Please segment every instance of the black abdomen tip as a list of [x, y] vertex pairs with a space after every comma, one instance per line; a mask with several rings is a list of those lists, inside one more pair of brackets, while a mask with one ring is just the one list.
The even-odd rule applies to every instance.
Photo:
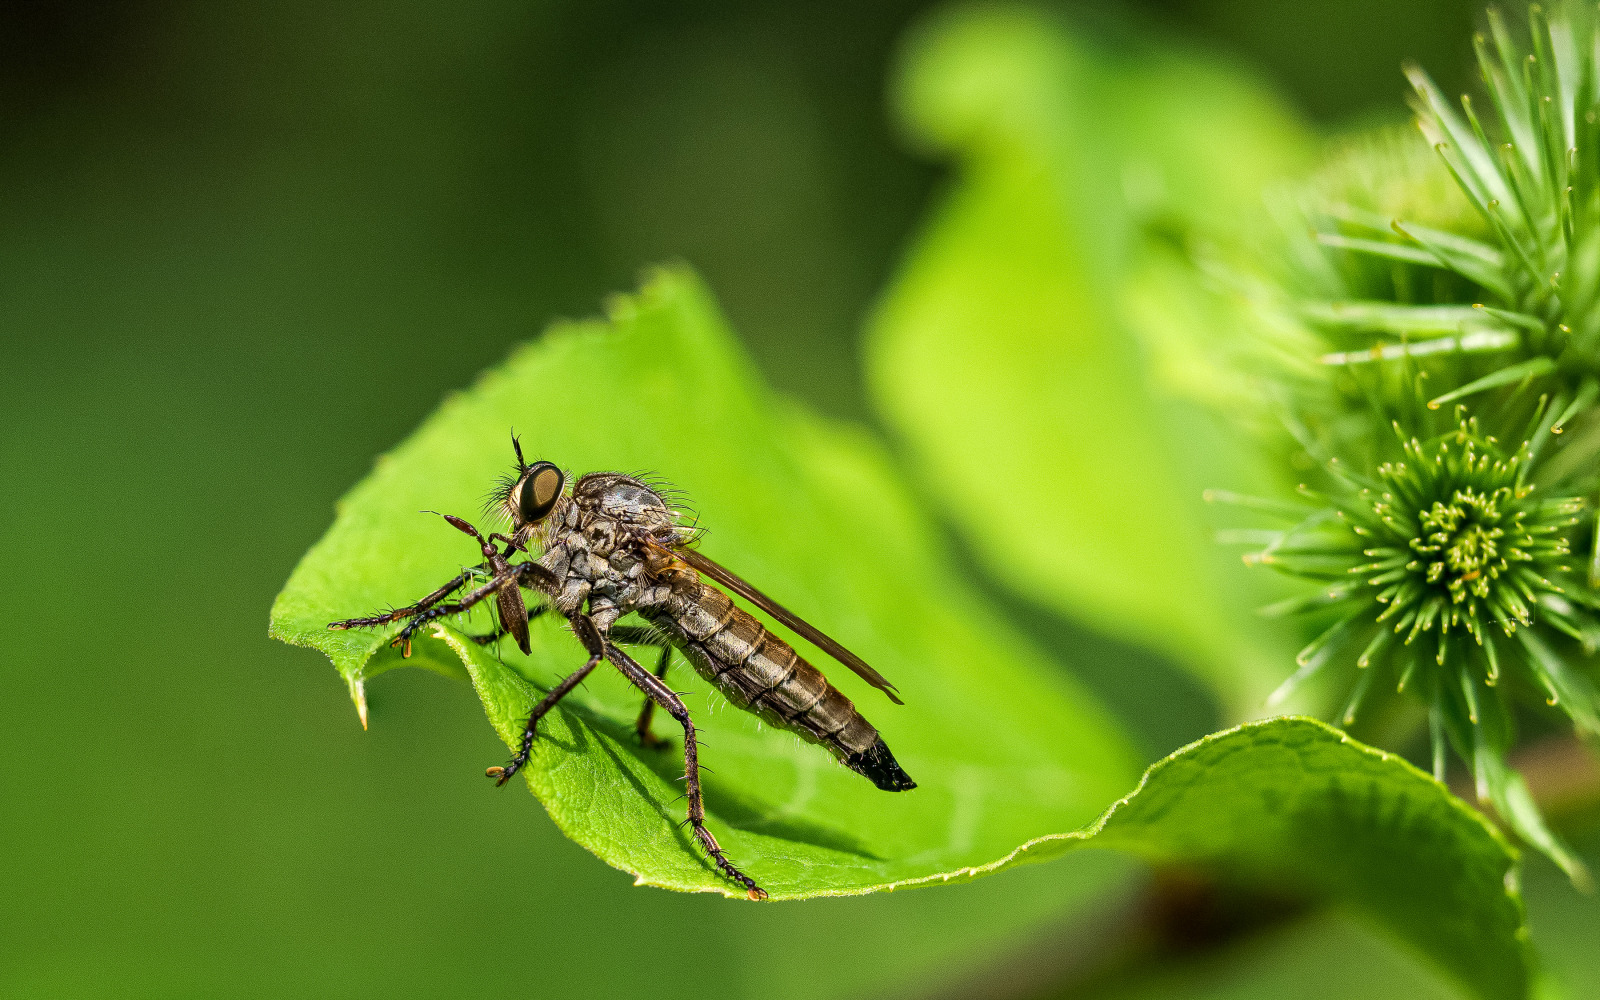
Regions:
[[844, 760], [846, 766], [868, 778], [880, 789], [887, 791], [902, 791], [916, 788], [916, 783], [900, 766], [880, 736], [873, 745], [863, 752], [851, 755]]

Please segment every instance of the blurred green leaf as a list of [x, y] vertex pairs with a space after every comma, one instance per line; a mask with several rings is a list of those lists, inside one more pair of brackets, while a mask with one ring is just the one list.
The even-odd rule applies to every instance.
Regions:
[[1199, 230], [1230, 240], [1247, 239], [1263, 183], [1301, 164], [1309, 144], [1302, 128], [1269, 94], [1238, 72], [1193, 56], [1160, 52], [1115, 60], [1097, 54], [1054, 20], [1022, 9], [984, 9], [953, 13], [918, 36], [901, 73], [900, 106], [916, 141], [958, 161], [959, 179], [911, 251], [868, 332], [869, 383], [883, 412], [908, 447], [930, 489], [989, 568], [1018, 589], [1111, 633], [1153, 647], [1189, 665], [1213, 684], [1236, 715], [1253, 714], [1285, 661], [1249, 618], [1254, 583], [1214, 543], [1200, 495], [1207, 486], [1251, 487], [1261, 476], [1238, 443], [1236, 403], [1252, 394], [1229, 360], [1228, 302], [1204, 287], [1178, 251]]
[[[1600, 895], [1574, 892], [1569, 876], [1548, 859], [1530, 853], [1524, 876], [1532, 937], [1545, 964], [1552, 987], [1548, 995], [1569, 1000], [1600, 995]], [[1600, 870], [1600, 827], [1592, 810], [1580, 810], [1564, 817], [1580, 859], [1592, 870]]]
[[1457, 1000], [1468, 995], [1419, 956], [1351, 914], [1329, 911], [1280, 925], [1225, 948], [1205, 951], [1175, 962], [1159, 963], [1137, 972], [1093, 995], [1093, 1000], [1311, 1000]]
[[[731, 710], [680, 661], [672, 676], [702, 726], [710, 825], [730, 854], [776, 898], [851, 893], [970, 875], [1038, 836], [1084, 824], [1130, 785], [1136, 770], [1122, 733], [1105, 711], [973, 598], [935, 555], [940, 549], [868, 437], [771, 406], [705, 291], [685, 272], [657, 277], [639, 296], [614, 301], [609, 322], [561, 326], [444, 406], [343, 501], [335, 524], [299, 565], [273, 609], [272, 635], [325, 651], [357, 692], [372, 677], [403, 662], [378, 632], [328, 632], [327, 621], [414, 600], [478, 557], [472, 543], [421, 508], [474, 516], [494, 476], [513, 465], [508, 432], [515, 426], [527, 450], [574, 470], [651, 468], [686, 490], [708, 531], [703, 548], [827, 630], [895, 681], [908, 704], [897, 708], [840, 667], [830, 675], [868, 714], [920, 787], [889, 795], [834, 763], [825, 752]], [[688, 890], [730, 891], [681, 831], [681, 754], [639, 750], [630, 731], [643, 697], [618, 676], [590, 681], [543, 724], [528, 782], [562, 830], [602, 858], [647, 883]], [[466, 664], [497, 730], [510, 740], [536, 693], [583, 662], [581, 647], [556, 623], [538, 622], [530, 658], [503, 642], [498, 653], [462, 641], [452, 627], [417, 643], [413, 662], [449, 673]]]

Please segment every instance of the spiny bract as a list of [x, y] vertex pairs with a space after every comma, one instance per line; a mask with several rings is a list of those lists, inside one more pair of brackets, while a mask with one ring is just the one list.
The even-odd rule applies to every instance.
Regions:
[[[1293, 442], [1281, 453], [1292, 467], [1326, 472], [1298, 509], [1299, 523], [1249, 559], [1320, 583], [1318, 592], [1268, 609], [1325, 616], [1278, 699], [1328, 663], [1353, 661], [1359, 669], [1341, 717], [1352, 724], [1379, 677], [1427, 703], [1436, 771], [1442, 778], [1447, 744], [1470, 766], [1479, 792], [1519, 834], [1579, 877], [1579, 864], [1549, 830], [1507, 758], [1514, 741], [1513, 700], [1528, 693], [1563, 711], [1579, 729], [1600, 735], [1600, 701], [1590, 675], [1600, 641], [1595, 588], [1600, 576], [1592, 499], [1600, 492], [1600, 74], [1600, 42], [1594, 7], [1572, 3], [1548, 15], [1534, 6], [1523, 42], [1494, 10], [1475, 46], [1487, 100], [1453, 107], [1423, 70], [1407, 67], [1422, 142], [1387, 132], [1349, 146], [1284, 212], [1286, 243], [1267, 268], [1280, 277], [1277, 293], [1260, 297], [1284, 358], [1279, 394]], [[1460, 410], [1447, 425], [1443, 415], [1461, 401], [1471, 402], [1477, 420]]]
[[[1581, 880], [1581, 866], [1545, 826], [1520, 779], [1505, 761], [1513, 740], [1512, 707], [1519, 692], [1534, 692], [1588, 732], [1600, 733], [1600, 698], [1585, 671], [1600, 643], [1600, 599], [1574, 567], [1575, 542], [1585, 544], [1593, 529], [1591, 504], [1577, 495], [1544, 496], [1530, 476], [1539, 458], [1538, 444], [1525, 439], [1509, 455], [1459, 406], [1453, 429], [1424, 438], [1392, 423], [1394, 456], [1360, 472], [1335, 457], [1326, 459], [1324, 489], [1302, 486], [1300, 506], [1274, 505], [1298, 520], [1245, 560], [1318, 582], [1319, 590], [1263, 609], [1269, 615], [1307, 614], [1329, 623], [1297, 656], [1298, 669], [1272, 696], [1275, 704], [1332, 663], [1354, 664], [1356, 676], [1340, 717], [1349, 726], [1384, 683], [1427, 704], [1436, 773], [1443, 780], [1446, 744], [1452, 745], [1473, 773], [1477, 789], [1526, 840], [1548, 853]], [[1540, 407], [1535, 440], [1548, 441], [1549, 406]]]
[[[1586, 609], [1593, 599], [1587, 587], [1571, 576], [1572, 537], [1587, 503], [1576, 497], [1540, 498], [1525, 476], [1534, 453], [1527, 443], [1509, 458], [1479, 430], [1476, 419], [1462, 416], [1455, 429], [1425, 442], [1393, 425], [1401, 454], [1364, 477], [1335, 460], [1329, 464], [1331, 488], [1324, 493], [1301, 491], [1324, 503], [1247, 560], [1328, 582], [1317, 594], [1268, 608], [1272, 614], [1332, 608], [1338, 619], [1298, 655], [1301, 671], [1274, 696], [1279, 700], [1340, 648], [1360, 648], [1354, 662], [1362, 669], [1393, 662], [1396, 688], [1440, 692], [1453, 685], [1470, 701], [1476, 698], [1476, 682], [1493, 687], [1501, 675], [1500, 645], [1513, 638], [1526, 645], [1532, 634], [1517, 630], [1544, 624], [1592, 649], [1600, 642], [1600, 626]], [[1560, 704], [1559, 683], [1538, 657], [1530, 660], [1532, 675], [1553, 704]], [[1351, 723], [1371, 678], [1363, 677], [1344, 715]], [[1441, 670], [1426, 670], [1420, 686], [1416, 673], [1427, 659]]]

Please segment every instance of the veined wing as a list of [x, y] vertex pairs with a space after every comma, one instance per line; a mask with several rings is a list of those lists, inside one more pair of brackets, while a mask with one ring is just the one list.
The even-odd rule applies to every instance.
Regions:
[[731, 571], [696, 551], [685, 549], [672, 549], [670, 553], [760, 608], [886, 694], [894, 704], [904, 704], [891, 683], [858, 656], [786, 608]]

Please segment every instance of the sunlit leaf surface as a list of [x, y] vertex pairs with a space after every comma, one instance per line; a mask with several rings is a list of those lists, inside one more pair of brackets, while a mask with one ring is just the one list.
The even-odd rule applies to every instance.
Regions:
[[[483, 493], [514, 463], [509, 436], [514, 426], [528, 451], [574, 470], [651, 470], [684, 489], [707, 531], [702, 548], [852, 648], [897, 684], [907, 704], [899, 708], [818, 653], [801, 647], [867, 713], [919, 787], [902, 794], [883, 793], [815, 747], [729, 707], [680, 661], [670, 678], [701, 721], [710, 827], [733, 857], [776, 898], [860, 892], [946, 877], [995, 862], [1031, 838], [1083, 825], [1130, 786], [1137, 770], [1117, 723], [1053, 664], [974, 600], [933, 553], [940, 551], [870, 440], [787, 411], [764, 396], [702, 287], [689, 275], [662, 274], [636, 298], [614, 301], [609, 322], [561, 326], [443, 407], [343, 501], [335, 525], [298, 567], [273, 611], [274, 635], [324, 650], [354, 687], [403, 662], [380, 632], [328, 632], [326, 622], [417, 599], [477, 557], [472, 543], [423, 508], [476, 518]], [[543, 725], [528, 782], [566, 834], [643, 882], [690, 890], [733, 891], [691, 846], [681, 822], [681, 739], [671, 751], [641, 750], [631, 732], [642, 698], [617, 675], [592, 680]], [[451, 630], [417, 642], [413, 662], [458, 674], [464, 661], [501, 735], [518, 730], [535, 691], [582, 664], [581, 646], [556, 622], [538, 622], [531, 658], [504, 641], [496, 651], [461, 643]], [[488, 613], [451, 625], [469, 633], [489, 630]], [[673, 735], [664, 715], [654, 731]]]
[[[691, 493], [708, 532], [703, 549], [748, 574], [862, 654], [898, 684], [908, 704], [897, 709], [842, 669], [831, 673], [877, 723], [919, 787], [901, 795], [880, 792], [818, 750], [724, 706], [683, 666], [672, 677], [702, 721], [710, 824], [732, 855], [778, 899], [857, 893], [966, 879], [1089, 845], [1116, 848], [1145, 859], [1199, 865], [1229, 877], [1346, 902], [1385, 924], [1490, 997], [1516, 996], [1523, 975], [1520, 904], [1505, 882], [1513, 854], [1479, 816], [1410, 766], [1310, 720], [1280, 719], [1212, 736], [1156, 764], [1133, 793], [1091, 822], [1134, 783], [1130, 755], [1112, 718], [968, 593], [934, 554], [940, 551], [869, 438], [775, 406], [761, 396], [703, 288], [688, 274], [671, 272], [612, 306], [610, 322], [561, 327], [443, 407], [344, 501], [334, 526], [297, 569], [273, 610], [274, 635], [327, 652], [354, 689], [402, 662], [382, 633], [327, 632], [327, 620], [417, 597], [474, 557], [472, 546], [423, 508], [473, 514], [492, 470], [508, 467], [508, 427], [516, 425], [530, 450], [577, 468], [657, 469]], [[631, 731], [641, 696], [609, 674], [580, 689], [543, 726], [526, 781], [567, 835], [647, 885], [741, 894], [717, 876], [680, 829], [680, 753], [639, 749]], [[537, 622], [532, 656], [464, 641], [488, 627], [487, 615], [443, 626], [417, 642], [415, 663], [470, 677], [497, 732], [509, 745], [541, 690], [583, 660], [575, 640], [556, 622]]]

